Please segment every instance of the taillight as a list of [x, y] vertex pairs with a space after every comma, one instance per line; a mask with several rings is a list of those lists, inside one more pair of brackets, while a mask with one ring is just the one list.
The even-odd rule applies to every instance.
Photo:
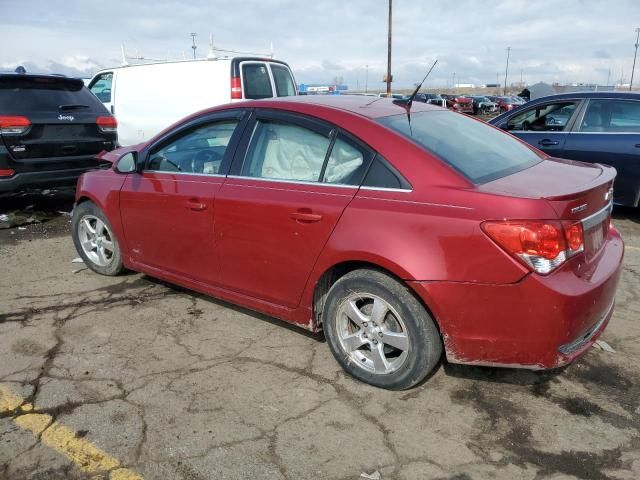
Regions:
[[242, 99], [242, 92], [241, 81], [240, 77], [231, 77], [231, 99]]
[[15, 170], [11, 169], [0, 169], [0, 177], [10, 177], [15, 174]]
[[554, 270], [572, 256], [584, 250], [584, 237], [582, 224], [568, 221], [491, 221], [482, 223], [482, 228], [486, 234], [508, 253], [534, 271], [541, 274], [547, 274]]
[[115, 117], [109, 116], [100, 116], [95, 120], [99, 130], [104, 133], [115, 133], [117, 130], [117, 121]]
[[0, 116], [0, 134], [5, 135], [22, 135], [28, 130], [31, 125], [31, 123], [27, 117], [21, 116]]

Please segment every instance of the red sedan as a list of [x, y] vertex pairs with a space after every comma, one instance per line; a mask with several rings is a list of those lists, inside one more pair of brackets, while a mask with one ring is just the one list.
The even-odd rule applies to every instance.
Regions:
[[179, 122], [146, 143], [103, 154], [113, 168], [86, 173], [79, 181], [73, 220], [73, 243], [88, 266], [100, 274], [115, 275], [128, 268], [247, 307], [314, 331], [323, 330], [332, 353], [345, 370], [358, 379], [383, 388], [404, 389], [419, 383], [438, 365], [443, 353], [449, 362], [545, 369], [567, 364], [588, 349], [610, 320], [623, 257], [623, 240], [610, 222], [614, 168], [553, 159], [501, 131], [464, 115], [423, 104], [414, 104], [409, 119], [404, 108], [386, 99], [348, 96], [340, 97], [296, 97], [235, 103], [200, 112]]

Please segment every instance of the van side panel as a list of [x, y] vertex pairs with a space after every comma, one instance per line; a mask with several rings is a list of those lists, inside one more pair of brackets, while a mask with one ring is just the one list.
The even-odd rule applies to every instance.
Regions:
[[230, 102], [230, 73], [229, 60], [207, 60], [152, 64], [117, 68], [117, 83], [114, 89], [115, 115], [118, 121], [118, 135], [120, 145], [132, 145], [148, 140], [165, 128], [186, 116], [203, 109]]

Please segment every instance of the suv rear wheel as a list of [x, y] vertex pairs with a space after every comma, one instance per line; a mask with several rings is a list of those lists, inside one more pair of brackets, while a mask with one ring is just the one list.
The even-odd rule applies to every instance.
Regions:
[[75, 247], [87, 266], [92, 270], [103, 275], [114, 276], [122, 272], [123, 268], [119, 244], [105, 215], [94, 203], [87, 201], [78, 205], [74, 210], [72, 222], [72, 236]]
[[438, 329], [427, 311], [406, 286], [388, 275], [375, 270], [363, 269], [353, 271], [340, 278], [330, 289], [322, 316], [325, 335], [334, 357], [348, 373], [360, 380], [378, 387], [397, 390], [407, 389], [419, 383], [436, 367], [442, 354], [442, 344]]

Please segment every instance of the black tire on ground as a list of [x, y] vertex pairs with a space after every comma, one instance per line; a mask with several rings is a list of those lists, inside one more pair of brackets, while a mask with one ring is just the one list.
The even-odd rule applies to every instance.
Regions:
[[[117, 276], [124, 270], [119, 243], [107, 218], [100, 208], [90, 201], [85, 201], [76, 206], [73, 213], [72, 222], [72, 237], [74, 245], [78, 253], [88, 268], [97, 273], [108, 276]], [[113, 243], [113, 252], [107, 264], [103, 266], [97, 264], [89, 258], [82, 248], [81, 243], [79, 230], [80, 222], [87, 216], [95, 217], [101, 220], [107, 228], [110, 236], [110, 239]]]
[[[377, 387], [395, 390], [401, 390], [413, 387], [426, 378], [438, 366], [443, 350], [442, 341], [436, 324], [429, 313], [413, 294], [406, 285], [383, 272], [371, 269], [359, 269], [346, 274], [333, 284], [328, 294], [322, 314], [322, 321], [324, 333], [332, 353], [344, 370], [357, 379]], [[369, 371], [358, 363], [341, 344], [338, 322], [338, 318], [341, 306], [349, 297], [353, 298], [353, 294], [373, 295], [383, 300], [402, 318], [408, 339], [408, 348], [405, 360], [397, 370], [382, 374]]]

